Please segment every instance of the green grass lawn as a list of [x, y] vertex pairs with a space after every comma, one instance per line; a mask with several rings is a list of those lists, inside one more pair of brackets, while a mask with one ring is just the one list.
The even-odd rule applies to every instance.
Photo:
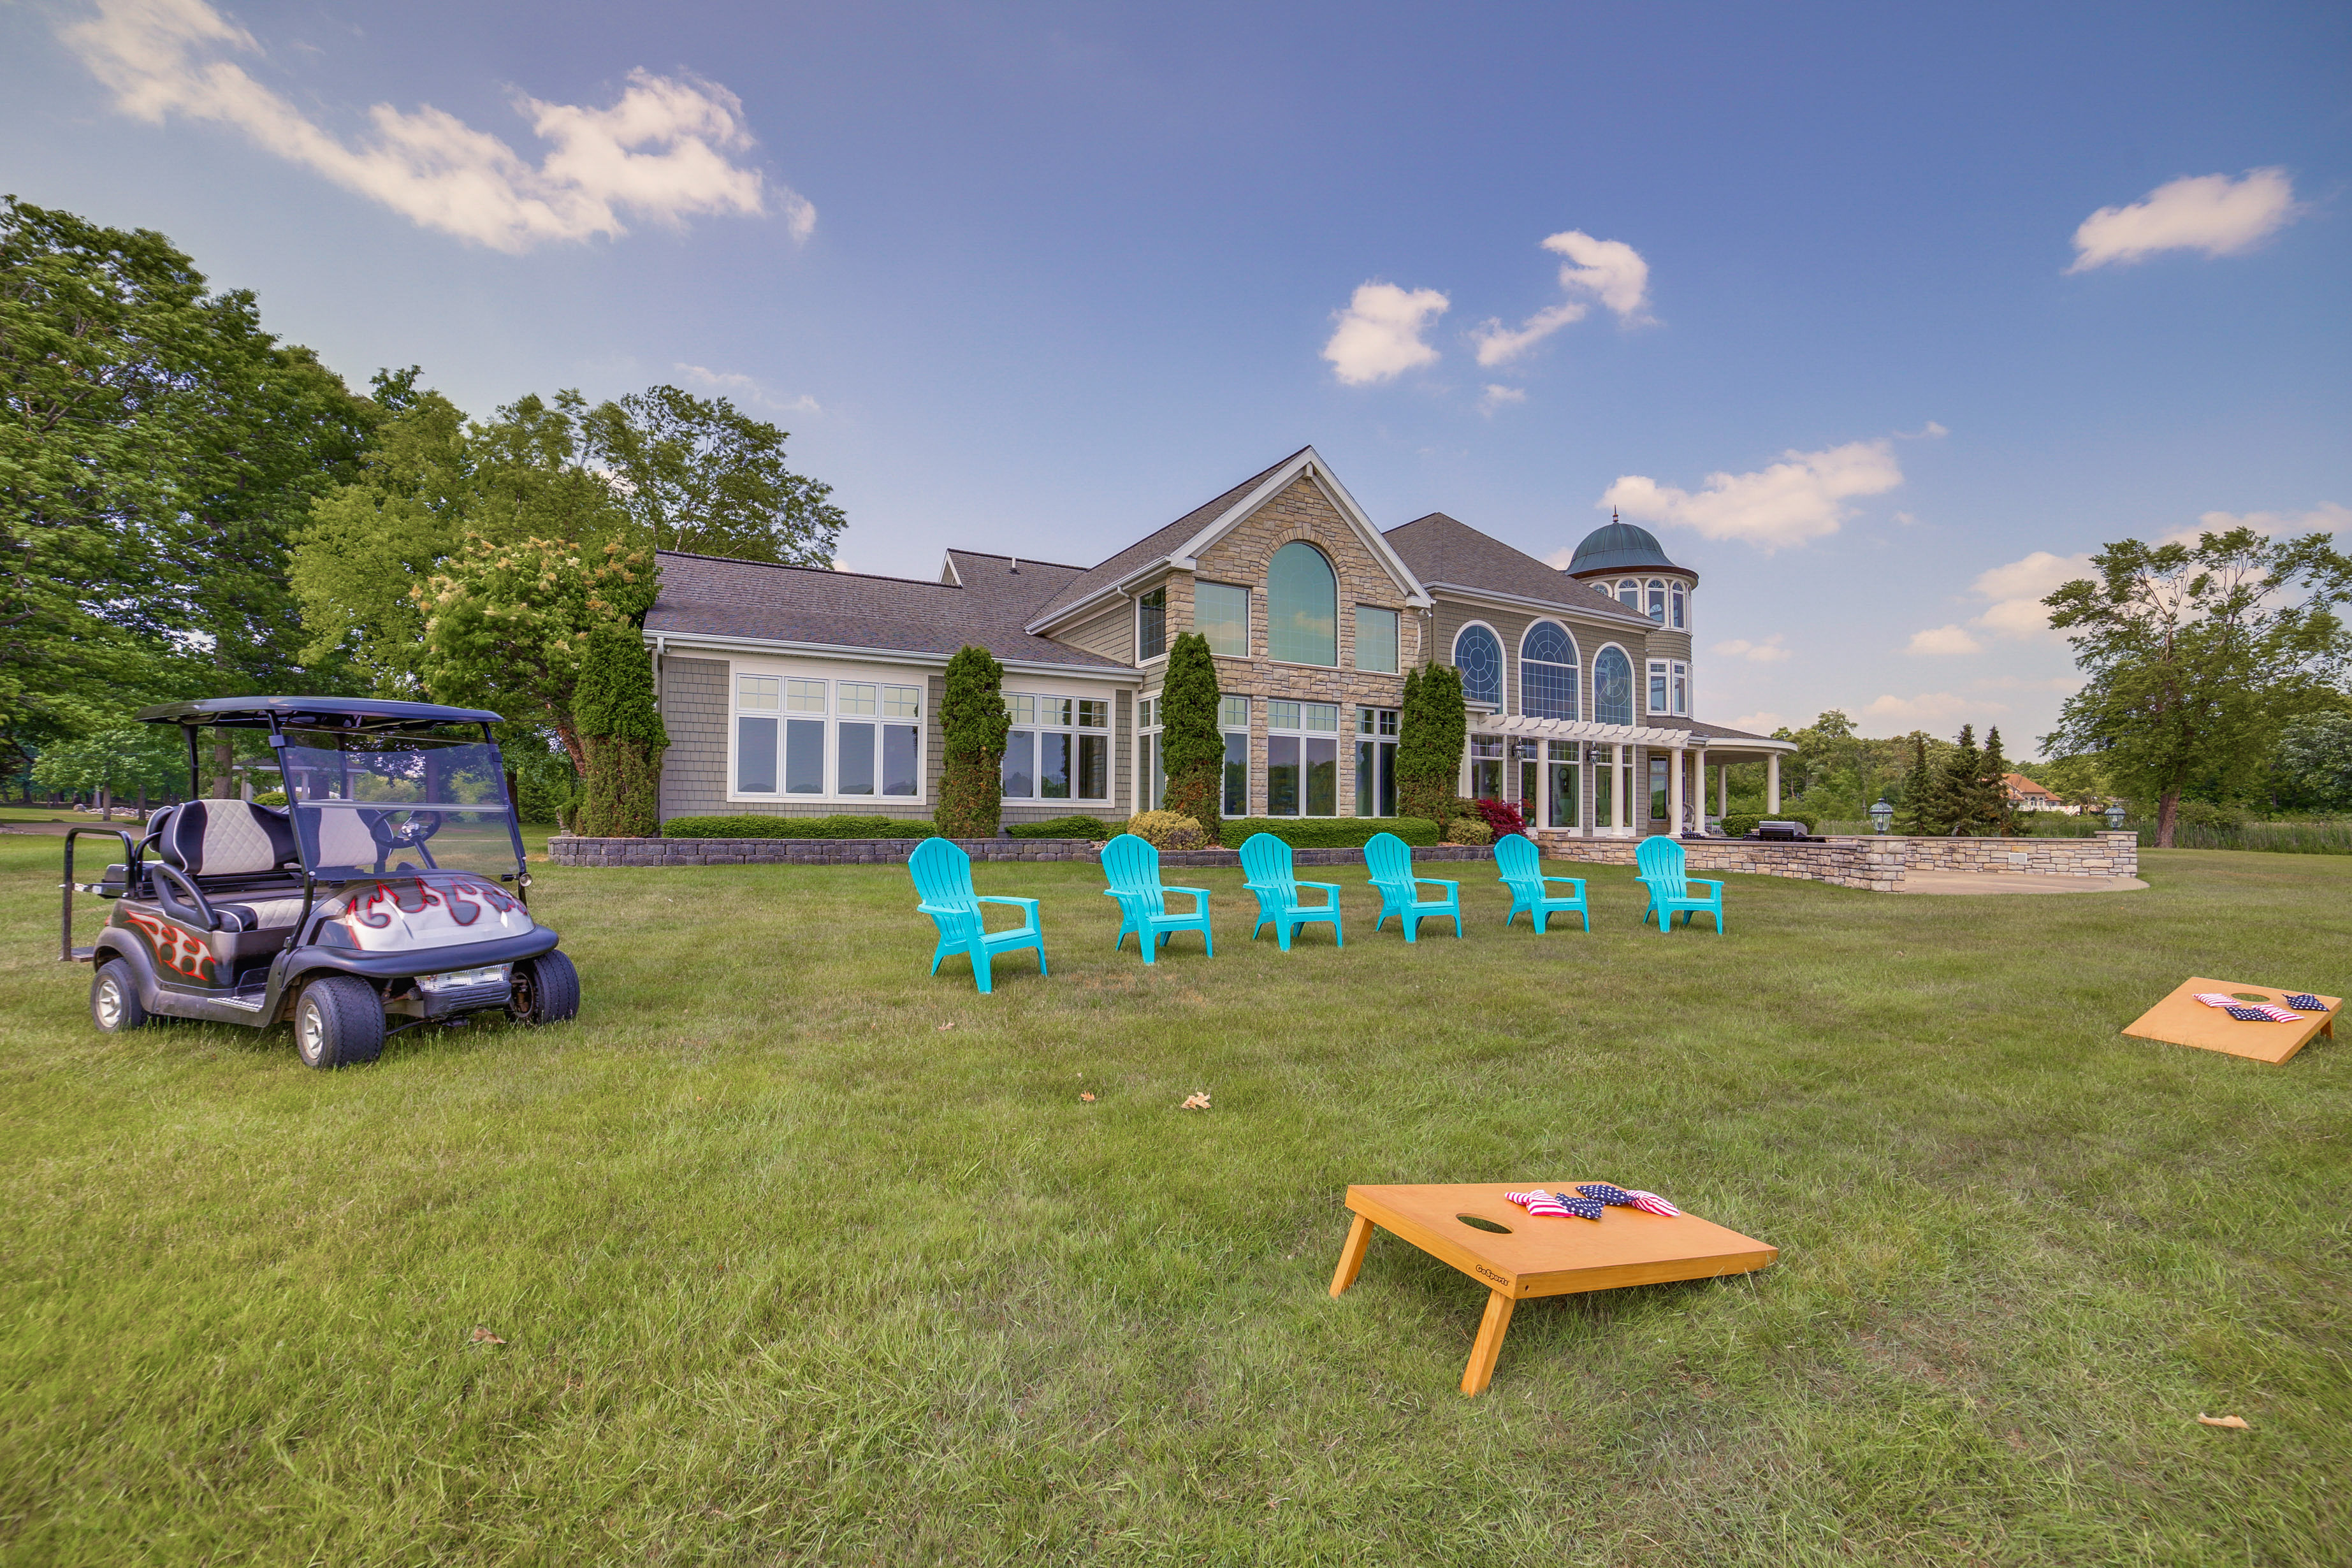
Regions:
[[[1108, 950], [1116, 917], [1090, 866], [982, 866], [981, 890], [1042, 896], [1053, 977], [1014, 955], [983, 999], [961, 967], [926, 978], [931, 936], [899, 868], [541, 870], [534, 905], [581, 964], [587, 1002], [576, 1026], [403, 1036], [373, 1067], [322, 1075], [299, 1067], [287, 1034], [182, 1025], [108, 1039], [86, 1021], [87, 969], [55, 963], [55, 840], [0, 838], [0, 1072], [5, 1072], [0, 1559], [11, 1563], [2343, 1563], [2350, 1559], [2352, 1040], [2318, 1042], [2284, 1068], [2120, 1038], [2116, 1030], [2189, 973], [2346, 991], [2352, 858], [2187, 852], [2147, 855], [2148, 892], [2058, 899], [1901, 898], [1735, 877], [1728, 934], [1643, 931], [1629, 876], [1599, 871], [1594, 932], [1504, 931], [1491, 869], [1463, 865], [1469, 938], [1372, 936], [1373, 900], [1351, 890], [1349, 944], [1251, 942], [1235, 875], [1181, 871], [1218, 890], [1220, 956], [1180, 944], [1155, 970]], [[1384, 1236], [1347, 1298], [1328, 1300], [1348, 1183], [1599, 1179], [1647, 1187], [1782, 1250], [1761, 1274], [1522, 1304], [1487, 1395], [1455, 1392], [1484, 1299], [1468, 1279]]]

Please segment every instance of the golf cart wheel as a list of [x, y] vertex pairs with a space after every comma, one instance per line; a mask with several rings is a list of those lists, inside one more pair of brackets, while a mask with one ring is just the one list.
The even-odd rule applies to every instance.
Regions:
[[93, 980], [90, 1005], [94, 1023], [101, 1032], [119, 1033], [141, 1028], [151, 1022], [151, 1016], [140, 999], [136, 974], [126, 961], [113, 958], [101, 965]]
[[351, 975], [331, 975], [306, 984], [295, 1008], [294, 1026], [298, 1051], [306, 1066], [325, 1070], [377, 1059], [385, 1040], [385, 1022], [382, 1004], [374, 989], [363, 980]]
[[513, 965], [513, 990], [507, 1012], [515, 1023], [536, 1026], [572, 1019], [579, 1010], [580, 992], [577, 971], [568, 957], [559, 951], [553, 951]]

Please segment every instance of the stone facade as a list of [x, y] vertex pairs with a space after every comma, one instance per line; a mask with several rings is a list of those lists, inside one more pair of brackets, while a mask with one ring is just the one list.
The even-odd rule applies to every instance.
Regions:
[[[1686, 863], [1693, 873], [1720, 872], [1785, 877], [1888, 892], [1898, 890], [1909, 868], [2098, 878], [2137, 877], [2137, 837], [2133, 832], [2108, 832], [2089, 839], [1998, 838], [1916, 838], [1893, 836], [1832, 837], [1820, 843], [1770, 843], [1740, 839], [1683, 839]], [[1633, 865], [1636, 860], [1637, 839], [1585, 839], [1561, 834], [1538, 833], [1546, 858], [1597, 864]]]

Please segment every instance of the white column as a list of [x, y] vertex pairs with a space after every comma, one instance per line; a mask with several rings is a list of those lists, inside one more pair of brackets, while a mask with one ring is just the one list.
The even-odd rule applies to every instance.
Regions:
[[1612, 791], [1612, 830], [1616, 836], [1623, 836], [1629, 826], [1627, 794], [1629, 762], [1626, 746], [1621, 744], [1612, 745], [1613, 786]]
[[1686, 749], [1678, 746], [1670, 748], [1669, 786], [1667, 808], [1669, 836], [1679, 837], [1683, 829], [1683, 813], [1685, 795], [1685, 773], [1688, 754]]
[[1767, 809], [1768, 815], [1777, 816], [1780, 809], [1779, 753], [1768, 753]]
[[1727, 763], [1718, 763], [1717, 766], [1717, 818], [1727, 816]]

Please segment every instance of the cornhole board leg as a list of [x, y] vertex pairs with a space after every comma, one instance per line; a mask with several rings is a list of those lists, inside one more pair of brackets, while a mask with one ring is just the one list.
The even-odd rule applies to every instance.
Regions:
[[1351, 1223], [1328, 1292], [1336, 1299], [1352, 1285], [1360, 1270], [1375, 1227], [1370, 1220], [1360, 1213], [1351, 1215]]
[[1492, 1290], [1460, 1387], [1465, 1395], [1475, 1396], [1484, 1392], [1491, 1380], [1517, 1300], [1501, 1290]]

